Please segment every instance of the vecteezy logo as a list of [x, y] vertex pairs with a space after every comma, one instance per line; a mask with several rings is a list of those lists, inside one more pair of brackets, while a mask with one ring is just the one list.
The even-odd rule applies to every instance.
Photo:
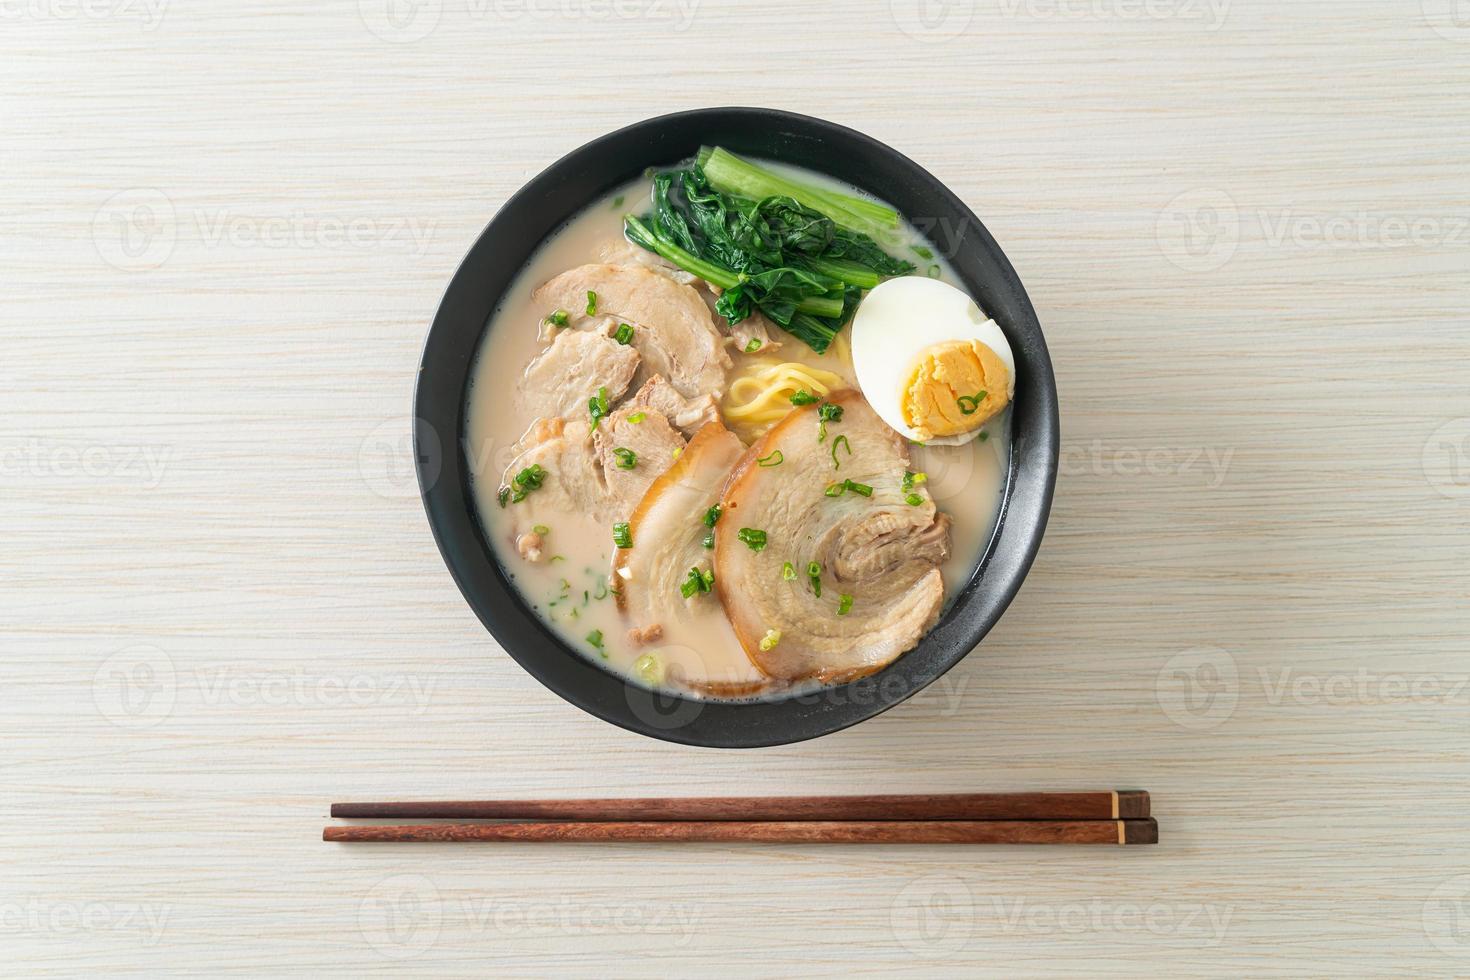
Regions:
[[171, 659], [161, 650], [151, 646], [141, 645], [123, 649], [106, 658], [94, 673], [93, 684], [94, 702], [104, 717], [121, 727], [138, 729], [152, 727], [168, 717], [174, 706], [177, 688], [177, 679]]
[[381, 39], [393, 43], [409, 43], [421, 40], [433, 32], [440, 19], [442, 11], [442, 0], [357, 0], [360, 18], [369, 31]]
[[101, 205], [94, 216], [93, 237], [98, 254], [105, 262], [122, 271], [142, 271], [158, 268], [170, 257], [176, 242], [177, 234], [175, 210], [171, 201], [162, 191], [152, 188], [133, 188], [116, 193]]
[[901, 32], [918, 40], [940, 42], [951, 40], [962, 35], [972, 20], [975, 10], [975, 0], [889, 0], [890, 16]]
[[1426, 22], [1440, 36], [1452, 41], [1461, 42], [1470, 42], [1470, 0], [1421, 0], [1421, 8]]
[[1196, 647], [1170, 657], [1156, 677], [1156, 700], [1167, 716], [1181, 727], [1196, 730], [1212, 729], [1228, 720], [1235, 710], [1238, 698], [1238, 668], [1232, 655], [1219, 647]]
[[[686, 698], [641, 686], [637, 681], [631, 679], [624, 682], [625, 701], [636, 717], [655, 729], [671, 732], [693, 723], [703, 712], [704, 702], [690, 698]], [[665, 664], [669, 679], [676, 679], [686, 671], [699, 678], [709, 677], [703, 658], [697, 650], [680, 644], [661, 644], [652, 652]]]
[[378, 425], [360, 444], [358, 461], [360, 474], [373, 493], [386, 499], [402, 499], [416, 497], [419, 491], [416, 463], [422, 466], [425, 487], [433, 488], [440, 474], [443, 462], [442, 444], [434, 427], [422, 419], [415, 419], [412, 430], [400, 419], [389, 419]]
[[1429, 485], [1441, 495], [1448, 498], [1470, 497], [1470, 416], [1448, 421], [1436, 428], [1426, 441], [1422, 455], [1423, 472]]
[[1240, 238], [1240, 223], [1238, 210], [1229, 195], [1219, 189], [1201, 188], [1178, 194], [1161, 211], [1156, 224], [1156, 239], [1163, 254], [1175, 266], [1187, 272], [1209, 272], [1224, 266], [1234, 254]]
[[358, 914], [359, 931], [367, 942], [382, 955], [391, 959], [405, 959], [421, 954], [438, 940], [442, 917], [440, 896], [432, 881], [422, 875], [400, 874], [383, 879], [371, 888], [360, 904]]
[[935, 959], [951, 956], [963, 949], [972, 935], [975, 923], [973, 895], [963, 881], [953, 876], [929, 875], [909, 883], [895, 896], [890, 909], [890, 926], [895, 937], [906, 950], [920, 958]]
[[1423, 929], [1432, 944], [1442, 952], [1455, 957], [1470, 958], [1470, 874], [1462, 874], [1440, 883], [1425, 901], [1422, 912]]

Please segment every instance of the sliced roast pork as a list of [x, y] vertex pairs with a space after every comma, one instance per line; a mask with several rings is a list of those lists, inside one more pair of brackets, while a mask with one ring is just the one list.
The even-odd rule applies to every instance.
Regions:
[[909, 460], [905, 443], [883, 423], [856, 391], [837, 392], [825, 402], [794, 410], [743, 455], [723, 492], [724, 514], [716, 528], [715, 586], [741, 645], [758, 668], [775, 679], [841, 682], [875, 672], [915, 645], [938, 618], [944, 595], [939, 565], [949, 556], [948, 518], [938, 513], [922, 482], [904, 487]]
[[699, 430], [675, 463], [652, 483], [629, 519], [632, 547], [614, 552], [613, 580], [618, 583], [618, 605], [629, 621], [631, 639], [648, 647], [670, 679], [703, 694], [724, 697], [747, 696], [766, 686], [767, 681], [745, 657], [719, 659], [727, 644], [714, 641], [715, 635], [730, 630], [717, 598], [700, 587], [682, 591], [692, 572], [708, 571], [713, 553], [703, 542], [711, 532], [706, 517], [719, 499], [720, 490], [744, 449], [739, 439], [716, 421]]
[[609, 401], [614, 402], [628, 389], [639, 366], [639, 354], [633, 347], [620, 344], [604, 331], [563, 329], [558, 331], [550, 346], [533, 359], [524, 372], [519, 397], [524, 406], [547, 415], [553, 414], [573, 418], [586, 415], [588, 401], [605, 387]]
[[533, 530], [536, 525], [554, 523], [559, 516], [569, 513], [588, 515], [599, 522], [609, 522], [613, 507], [593, 441], [590, 420], [550, 417], [536, 421], [515, 447], [519, 450], [505, 471], [499, 490], [499, 502], [513, 517], [512, 526], [519, 552], [530, 560], [539, 560], [541, 542]]
[[631, 344], [642, 358], [644, 377], [659, 373], [683, 395], [691, 398], [706, 394], [719, 397], [724, 391], [726, 373], [732, 363], [708, 307], [695, 289], [644, 267], [607, 264], [591, 264], [577, 267], [552, 278], [533, 292], [533, 300], [542, 316], [564, 309], [572, 323], [594, 316], [611, 316], [633, 327]]
[[714, 397], [707, 394], [692, 398], [683, 396], [659, 374], [649, 378], [629, 401], [629, 405], [650, 408], [660, 413], [687, 436], [691, 436], [706, 424], [719, 418], [718, 408]]
[[593, 434], [593, 442], [607, 489], [608, 505], [615, 521], [625, 521], [653, 481], [673, 464], [685, 445], [684, 437], [671, 426], [665, 416], [654, 410], [635, 405], [624, 405], [602, 420]]

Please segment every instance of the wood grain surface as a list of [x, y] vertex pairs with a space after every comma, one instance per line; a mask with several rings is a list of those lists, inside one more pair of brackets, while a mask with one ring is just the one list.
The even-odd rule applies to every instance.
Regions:
[[[1470, 971], [1470, 678], [1466, 576], [1470, 566], [1470, 291], [1470, 13], [1452, 0], [958, 0], [741, 0], [346, 0], [317, 4], [192, 0], [17, 0], [0, 3], [0, 569], [0, 972], [27, 975], [800, 976], [1463, 975]], [[623, 733], [560, 702], [500, 651], [463, 603], [437, 555], [417, 499], [408, 447], [410, 396], [427, 321], [461, 255], [505, 198], [552, 159], [613, 127], [668, 110], [718, 104], [773, 105], [862, 128], [920, 161], [974, 207], [1026, 281], [1052, 347], [1063, 415], [1063, 471], [1044, 548], [1015, 604], [975, 654], [913, 701], [849, 731], [802, 745], [740, 753], [682, 748]], [[319, 840], [330, 800], [1075, 790], [1145, 786], [1165, 835], [1157, 848], [556, 845], [521, 848], [338, 847]]]

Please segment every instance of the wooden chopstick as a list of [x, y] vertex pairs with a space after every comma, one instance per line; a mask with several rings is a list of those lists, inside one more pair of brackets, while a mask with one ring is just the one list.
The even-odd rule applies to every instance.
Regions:
[[673, 798], [334, 803], [330, 815], [342, 818], [564, 820], [594, 822], [649, 821], [994, 821], [1035, 820], [1058, 821], [1140, 819], [1150, 817], [1150, 795], [1140, 790], [1059, 793], [1044, 792], [740, 798]]
[[691, 842], [946, 844], [1084, 844], [1129, 845], [1158, 843], [1157, 823], [1152, 818], [1117, 820], [1026, 820], [996, 821], [958, 820], [898, 820], [708, 821], [518, 822], [473, 824], [329, 826], [322, 832], [325, 841], [412, 843], [443, 842], [578, 842]]

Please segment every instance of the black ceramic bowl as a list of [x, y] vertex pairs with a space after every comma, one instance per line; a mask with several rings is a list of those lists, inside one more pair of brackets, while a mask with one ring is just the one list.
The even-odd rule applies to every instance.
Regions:
[[[545, 169], [507, 202], [481, 234], [448, 286], [427, 338], [416, 394], [416, 456], [424, 504], [441, 553], [468, 603], [505, 650], [539, 681], [574, 705], [626, 729], [674, 742], [719, 747], [754, 747], [793, 742], [837, 731], [878, 714], [923, 689], [979, 644], [1012, 600], [1038, 550], [1050, 507], [1058, 462], [1059, 430], [1054, 377], [1040, 326], [1021, 282], [997, 244], [965, 204], [913, 161], [861, 133], [818, 119], [762, 108], [717, 108], [676, 113], [637, 123], [588, 143]], [[737, 153], [791, 163], [835, 176], [886, 200], [924, 231], [981, 305], [1003, 328], [1016, 355], [1018, 375], [1012, 413], [1012, 454], [999, 525], [972, 579], [920, 645], [877, 674], [845, 685], [783, 700], [748, 703], [703, 702], [648, 692], [597, 666], [568, 647], [529, 610], [499, 565], [477, 519], [465, 446], [465, 405], [472, 364], [500, 296], [542, 241], [590, 203], [646, 170], [690, 158], [702, 144], [721, 144]]]

